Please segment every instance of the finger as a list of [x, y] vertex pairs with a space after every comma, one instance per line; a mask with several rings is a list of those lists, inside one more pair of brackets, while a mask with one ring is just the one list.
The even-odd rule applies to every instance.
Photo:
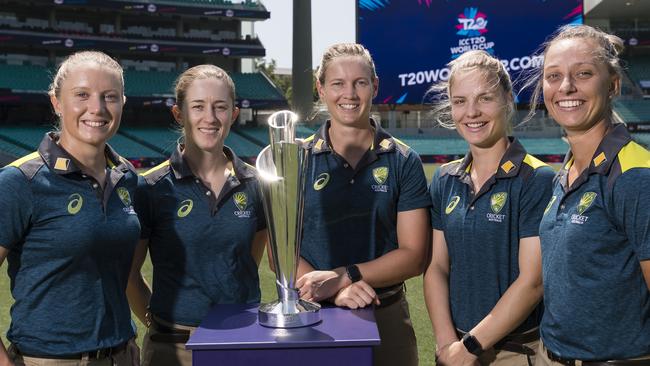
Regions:
[[371, 299], [367, 301], [367, 305], [368, 304], [374, 303], [376, 305], [380, 305], [380, 301], [376, 293], [372, 287], [368, 284], [364, 282], [360, 281], [356, 283], [355, 282], [356, 287], [361, 291], [366, 294], [367, 297]]
[[374, 302], [376, 300], [372, 296], [362, 289], [356, 293], [358, 297], [362, 299], [364, 304], [364, 306], [370, 304]]
[[302, 276], [296, 281], [296, 287], [300, 288], [303, 287], [307, 279], [306, 278], [307, 275], [306, 274]]
[[358, 308], [358, 304], [353, 300], [349, 298], [348, 298], [344, 300], [345, 305], [349, 308], [352, 309], [356, 309]]
[[378, 296], [377, 295], [375, 291], [367, 282], [363, 281], [357, 281], [359, 282], [355, 283], [356, 286], [362, 289], [372, 297], [374, 298]]
[[355, 294], [355, 295], [351, 297], [354, 302], [358, 305], [358, 308], [362, 308], [366, 307], [369, 303], [370, 302], [366, 303], [364, 300], [359, 294]]

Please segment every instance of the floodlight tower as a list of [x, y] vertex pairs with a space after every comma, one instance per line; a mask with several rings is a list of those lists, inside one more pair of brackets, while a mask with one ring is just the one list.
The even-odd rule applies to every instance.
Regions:
[[292, 107], [299, 117], [301, 121], [305, 121], [311, 114], [313, 105], [313, 98], [312, 93], [313, 87], [312, 64], [312, 42], [311, 19], [311, 0], [293, 0], [293, 34], [292, 67]]

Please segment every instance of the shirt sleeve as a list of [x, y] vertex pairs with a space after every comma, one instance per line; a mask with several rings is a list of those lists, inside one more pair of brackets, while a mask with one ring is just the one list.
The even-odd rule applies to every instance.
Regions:
[[148, 185], [143, 176], [138, 176], [138, 182], [136, 190], [136, 194], [134, 207], [139, 219], [141, 228], [140, 239], [147, 239], [150, 237], [152, 229], [152, 208], [150, 195], [152, 187]]
[[33, 198], [31, 188], [28, 180], [20, 170], [14, 167], [8, 167], [0, 170], [0, 184], [3, 194], [0, 194], [0, 221], [2, 225], [0, 229], [0, 246], [10, 250], [14, 249], [23, 242], [31, 222], [33, 210]]
[[431, 221], [431, 225], [433, 229], [439, 230], [443, 230], [443, 224], [441, 214], [441, 205], [440, 178], [441, 170], [439, 167], [435, 172], [432, 179], [431, 183], [429, 187], [429, 194], [432, 204], [430, 211]]
[[529, 179], [524, 181], [522, 191], [520, 198], [519, 227], [519, 238], [539, 236], [539, 227], [542, 217], [552, 195], [554, 171], [549, 167], [546, 166], [535, 169], [532, 175]]
[[427, 184], [422, 164], [419, 157], [414, 151], [410, 151], [405, 163], [404, 168], [402, 172], [399, 190], [400, 190], [397, 206], [397, 211], [407, 211], [422, 208], [427, 208], [431, 206], [431, 202], [427, 190]]
[[613, 190], [613, 200], [615, 220], [618, 227], [623, 229], [636, 254], [639, 261], [650, 260], [650, 210], [648, 206], [650, 202], [650, 190], [646, 187], [650, 181], [650, 169], [646, 168], [638, 168], [626, 172], [616, 180]]

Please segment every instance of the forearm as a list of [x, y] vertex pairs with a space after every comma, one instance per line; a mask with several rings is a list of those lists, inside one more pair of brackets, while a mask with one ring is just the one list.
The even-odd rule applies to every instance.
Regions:
[[13, 366], [13, 363], [9, 358], [7, 350], [4, 344], [1, 339], [0, 341], [0, 366]]
[[301, 257], [299, 257], [298, 268], [297, 273], [298, 271], [296, 278], [300, 278], [304, 275], [315, 270], [313, 266], [311, 266], [311, 264]]
[[490, 313], [469, 332], [475, 336], [484, 349], [488, 349], [511, 332], [525, 320], [542, 298], [543, 290], [542, 284], [538, 282], [525, 281], [520, 276], [508, 289], [500, 299]]
[[424, 262], [426, 258], [422, 251], [406, 247], [401, 247], [387, 253], [380, 257], [364, 263], [357, 264], [364, 280], [374, 288], [386, 287], [394, 285], [421, 274], [423, 270]]
[[151, 296], [151, 290], [146, 281], [139, 272], [136, 274], [131, 274], [127, 288], [127, 296], [131, 309], [141, 322], [146, 325], [148, 325], [147, 314]]
[[428, 313], [431, 320], [438, 348], [441, 348], [449, 344], [458, 340], [455, 327], [452, 320], [449, 302], [449, 294], [448, 275], [439, 269], [430, 266], [427, 270], [424, 277], [424, 295]]

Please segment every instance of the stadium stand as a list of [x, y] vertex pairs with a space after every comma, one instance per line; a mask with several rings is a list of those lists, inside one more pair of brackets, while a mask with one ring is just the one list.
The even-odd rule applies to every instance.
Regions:
[[650, 124], [650, 100], [617, 100], [615, 103], [615, 112], [624, 123], [637, 123]]

